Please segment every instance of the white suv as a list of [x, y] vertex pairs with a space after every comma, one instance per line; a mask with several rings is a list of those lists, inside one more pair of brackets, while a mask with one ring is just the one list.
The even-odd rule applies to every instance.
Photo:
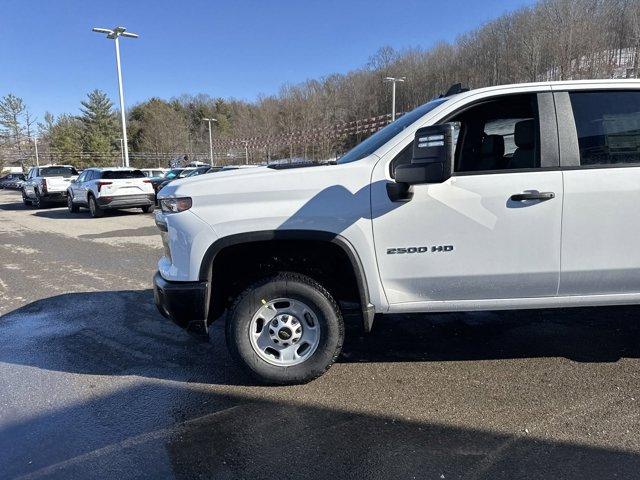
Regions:
[[67, 190], [67, 203], [70, 213], [77, 213], [81, 207], [89, 208], [92, 217], [101, 217], [107, 209], [141, 208], [144, 213], [153, 212], [155, 205], [155, 194], [150, 180], [138, 169], [124, 168], [88, 168], [82, 172], [76, 180], [72, 181]]
[[465, 91], [460, 87], [407, 113], [357, 146], [332, 165], [297, 168], [257, 168], [206, 175], [169, 184], [159, 195], [162, 211], [156, 218], [166, 246], [155, 280], [155, 300], [161, 312], [186, 327], [206, 332], [208, 323], [227, 310], [226, 335], [231, 354], [262, 381], [277, 383], [305, 382], [323, 373], [339, 355], [344, 335], [342, 313], [350, 306], [357, 305], [366, 331], [371, 329], [375, 314], [514, 309], [631, 304], [640, 303], [640, 214], [640, 81], [618, 80], [524, 84]]

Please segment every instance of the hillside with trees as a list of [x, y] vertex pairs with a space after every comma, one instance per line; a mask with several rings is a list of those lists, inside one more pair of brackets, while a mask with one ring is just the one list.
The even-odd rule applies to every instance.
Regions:
[[[384, 46], [360, 69], [292, 85], [283, 85], [277, 94], [260, 97], [255, 103], [206, 95], [185, 95], [171, 99], [152, 98], [128, 109], [131, 161], [137, 166], [166, 164], [168, 159], [185, 154], [194, 159], [208, 159], [208, 136], [203, 116], [218, 119], [214, 132], [216, 161], [222, 163], [243, 161], [245, 143], [252, 161], [297, 157], [324, 159], [340, 154], [387, 122], [391, 100], [390, 85], [382, 81], [386, 76], [405, 76], [407, 81], [398, 87], [397, 105], [400, 112], [409, 110], [444, 92], [453, 83], [461, 82], [470, 88], [521, 82], [592, 78], [625, 78], [638, 76], [640, 48], [640, 0], [542, 0], [534, 6], [506, 14], [459, 37], [452, 43], [443, 42], [427, 48], [415, 47], [399, 51]], [[66, 161], [81, 165], [118, 163], [120, 158], [118, 118], [111, 103], [102, 92], [92, 92], [84, 103], [80, 117], [64, 115], [54, 119], [50, 117], [38, 125], [42, 155], [56, 161]], [[0, 128], [3, 132], [0, 146], [6, 160], [32, 161], [30, 143], [20, 139], [34, 134], [24, 107], [17, 117], [11, 117], [15, 95], [7, 95], [0, 102]]]

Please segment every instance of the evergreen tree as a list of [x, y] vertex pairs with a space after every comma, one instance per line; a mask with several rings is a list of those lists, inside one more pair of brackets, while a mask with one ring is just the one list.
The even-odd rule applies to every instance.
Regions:
[[80, 120], [83, 126], [82, 141], [84, 151], [89, 154], [104, 155], [114, 154], [117, 150], [120, 135], [112, 103], [108, 98], [105, 92], [98, 90], [94, 90], [88, 94], [88, 99], [81, 102], [82, 106]]
[[51, 126], [47, 133], [48, 138], [53, 158], [58, 162], [67, 163], [72, 163], [79, 167], [89, 166], [91, 162], [86, 165], [80, 160], [79, 153], [82, 151], [83, 145], [84, 124], [76, 117], [67, 115], [61, 115]]

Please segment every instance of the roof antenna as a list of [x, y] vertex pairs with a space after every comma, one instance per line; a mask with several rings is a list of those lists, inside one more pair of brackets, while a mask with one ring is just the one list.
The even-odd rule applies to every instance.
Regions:
[[456, 83], [451, 86], [442, 97], [447, 97], [464, 92], [469, 91], [469, 87], [464, 87], [463, 88], [462, 83]]

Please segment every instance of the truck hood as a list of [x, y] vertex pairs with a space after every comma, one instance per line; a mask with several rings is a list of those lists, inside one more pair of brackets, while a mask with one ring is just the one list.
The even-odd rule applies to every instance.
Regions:
[[200, 196], [219, 195], [250, 193], [258, 195], [270, 191], [276, 191], [289, 190], [294, 187], [301, 187], [300, 182], [309, 181], [313, 183], [327, 181], [327, 171], [338, 166], [328, 164], [319, 166], [291, 169], [276, 169], [263, 166], [252, 168], [223, 171], [190, 178], [184, 178], [172, 181], [159, 193], [159, 198], [189, 196], [195, 199]]
[[208, 174], [175, 181], [163, 188], [159, 195], [160, 199], [168, 197], [191, 197], [193, 205], [190, 211], [205, 221], [221, 236], [249, 231], [284, 229], [308, 229], [340, 232], [361, 219], [370, 217], [370, 181], [373, 164], [366, 160], [346, 164], [313, 166], [306, 168], [278, 169], [261, 167]]

